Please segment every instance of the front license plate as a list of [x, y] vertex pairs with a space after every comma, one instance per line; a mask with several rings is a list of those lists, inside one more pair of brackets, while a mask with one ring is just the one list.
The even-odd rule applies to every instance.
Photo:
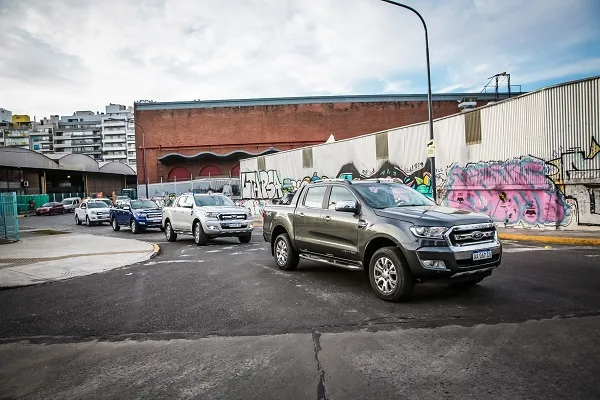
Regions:
[[237, 228], [241, 227], [241, 223], [231, 223], [230, 222], [229, 227], [233, 228]]
[[472, 256], [473, 261], [483, 260], [492, 258], [492, 251], [488, 249], [489, 250], [485, 250], [473, 251]]

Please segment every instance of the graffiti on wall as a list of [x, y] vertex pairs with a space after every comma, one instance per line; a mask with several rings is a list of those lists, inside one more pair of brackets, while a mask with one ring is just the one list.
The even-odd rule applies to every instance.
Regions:
[[266, 171], [241, 172], [242, 198], [244, 199], [274, 199], [281, 198], [283, 194], [282, 185], [276, 170], [270, 170]]
[[393, 178], [400, 179], [403, 183], [432, 198], [431, 175], [430, 169], [428, 163], [420, 163], [414, 166], [419, 168], [410, 173], [405, 172], [405, 170], [398, 166], [387, 161], [376, 171], [370, 171], [366, 174], [358, 170], [353, 163], [346, 164], [339, 170], [337, 177], [350, 180], [361, 179], [384, 178]]
[[447, 193], [444, 203], [451, 207], [485, 213], [495, 221], [513, 225], [518, 224], [532, 226], [555, 225], [562, 225], [568, 223], [569, 208], [564, 195], [547, 175], [548, 169], [545, 161], [528, 156], [505, 161], [470, 163], [464, 166], [456, 164], [450, 167], [447, 173]]
[[573, 213], [576, 217], [579, 224], [586, 225], [600, 225], [600, 145], [593, 136], [590, 142], [589, 150], [585, 151], [578, 148], [564, 150], [561, 146], [560, 152], [554, 152], [555, 158], [547, 162], [550, 170], [548, 176], [561, 191], [573, 206]]
[[319, 175], [315, 172], [311, 175], [298, 180], [290, 178], [280, 179], [277, 170], [270, 170], [268, 171], [254, 171], [241, 173], [242, 194], [242, 199], [280, 199], [285, 193], [293, 191], [311, 182], [323, 179], [327, 179], [327, 176]]

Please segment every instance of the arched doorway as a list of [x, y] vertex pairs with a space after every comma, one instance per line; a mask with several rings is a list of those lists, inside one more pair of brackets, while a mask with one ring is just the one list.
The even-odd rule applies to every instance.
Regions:
[[179, 181], [190, 180], [191, 176], [191, 174], [189, 170], [183, 167], [175, 167], [169, 172], [168, 176], [168, 180], [171, 181]]
[[221, 176], [222, 174], [221, 169], [214, 165], [207, 165], [200, 170], [199, 176], [203, 177], [214, 176]]
[[240, 165], [238, 164], [232, 168], [230, 173], [231, 175], [231, 177], [239, 177], [240, 173]]

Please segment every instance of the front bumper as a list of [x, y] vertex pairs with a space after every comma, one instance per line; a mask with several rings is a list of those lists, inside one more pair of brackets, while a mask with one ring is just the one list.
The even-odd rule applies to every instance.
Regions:
[[137, 222], [140, 227], [147, 228], [161, 228], [162, 226], [162, 219], [154, 220], [142, 219], [138, 219]]
[[241, 220], [233, 222], [231, 221], [223, 221], [216, 219], [202, 220], [202, 225], [205, 233], [210, 236], [217, 236], [221, 237], [234, 236], [245, 236], [252, 233], [254, 228], [253, 224], [253, 220]]
[[[420, 247], [416, 251], [408, 253], [409, 263], [414, 277], [420, 280], [441, 279], [446, 279], [453, 282], [466, 279], [470, 279], [476, 276], [481, 277], [490, 275], [494, 269], [500, 265], [502, 257], [502, 244], [496, 239], [492, 242], [482, 243], [474, 245], [461, 247], [448, 246], [440, 247]], [[483, 250], [490, 250], [492, 257], [487, 259], [477, 260], [473, 259], [473, 253]], [[436, 265], [427, 264], [427, 261], [437, 261]], [[443, 262], [443, 266], [439, 261]]]
[[110, 219], [110, 215], [101, 215], [89, 214], [88, 217], [92, 222], [109, 222]]

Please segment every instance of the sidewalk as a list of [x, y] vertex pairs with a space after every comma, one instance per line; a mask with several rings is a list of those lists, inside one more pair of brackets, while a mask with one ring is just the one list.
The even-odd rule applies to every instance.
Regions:
[[554, 230], [521, 229], [509, 228], [502, 228], [498, 227], [499, 238], [505, 240], [537, 242], [553, 244], [576, 245], [600, 246], [600, 231], [576, 231]]
[[115, 238], [83, 234], [66, 233], [55, 235], [31, 236], [23, 238], [18, 243], [0, 245], [0, 288], [31, 285], [55, 281], [102, 272], [147, 260], [154, 256], [159, 250], [159, 246], [133, 239]]

